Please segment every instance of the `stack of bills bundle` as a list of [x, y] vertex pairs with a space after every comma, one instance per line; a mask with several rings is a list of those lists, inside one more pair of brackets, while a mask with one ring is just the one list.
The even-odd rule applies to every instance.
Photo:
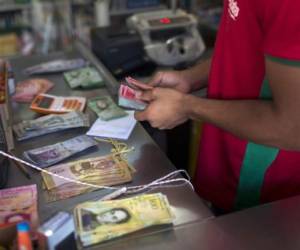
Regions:
[[30, 222], [34, 231], [37, 228], [38, 224], [37, 199], [37, 192], [36, 185], [30, 185], [28, 186], [24, 186], [6, 189], [0, 190], [0, 226], [9, 224], [14, 223], [25, 220]]
[[76, 59], [65, 59], [55, 60], [43, 63], [33, 66], [29, 67], [24, 70], [24, 73], [29, 75], [38, 74], [57, 73], [75, 69], [83, 67], [87, 65], [87, 63], [84, 59], [78, 58]]
[[119, 118], [122, 117], [127, 116], [127, 113], [122, 109], [116, 105], [110, 96], [100, 96], [102, 97], [97, 97], [89, 100], [88, 103], [89, 108], [90, 108], [97, 114], [100, 119], [106, 121]]
[[[108, 155], [108, 156], [92, 158], [71, 162], [50, 167], [46, 170], [50, 172], [57, 173], [61, 176], [87, 183], [103, 186], [108, 186], [121, 184], [129, 182], [132, 180], [132, 170], [127, 163], [127, 162], [116, 156]], [[92, 191], [96, 189], [88, 186], [69, 182], [63, 179], [44, 173], [42, 173], [42, 176], [46, 193], [46, 199], [48, 202], [62, 199], [66, 199], [80, 194]]]
[[150, 91], [154, 89], [154, 87], [144, 83], [131, 77], [125, 77], [125, 82], [121, 83], [119, 90], [119, 97], [118, 104], [123, 107], [141, 111], [142, 110], [144, 110], [147, 106], [149, 104], [139, 99], [138, 94], [140, 94], [144, 92], [145, 91]]
[[121, 83], [119, 90], [119, 94], [118, 105], [123, 107], [132, 109], [137, 110], [144, 110], [146, 107], [147, 105], [148, 104], [137, 99], [137, 90], [134, 89], [126, 85], [122, 84]]
[[16, 93], [12, 96], [12, 100], [18, 102], [31, 102], [37, 94], [45, 93], [49, 90], [54, 86], [54, 83], [46, 79], [38, 78], [34, 78], [36, 79], [29, 79], [19, 82], [16, 87]]
[[104, 83], [103, 79], [96, 69], [91, 67], [86, 67], [79, 69], [75, 70], [64, 73], [64, 76], [65, 80], [69, 85], [72, 89], [79, 87], [86, 88], [92, 88], [103, 87]]
[[76, 231], [83, 246], [87, 246], [105, 241], [155, 225], [171, 224], [174, 218], [168, 201], [166, 196], [160, 193], [156, 193], [154, 194], [147, 194], [125, 199], [108, 201], [85, 202], [75, 207], [74, 212], [74, 216], [76, 224]]
[[22, 122], [13, 126], [13, 129], [19, 141], [51, 133], [71, 128], [84, 127], [89, 127], [90, 125], [89, 119], [88, 115], [83, 114], [82, 112], [77, 111], [75, 112], [71, 112], [66, 114], [56, 115], [53, 114], [44, 116], [33, 120], [22, 121]]
[[97, 142], [91, 138], [85, 135], [81, 135], [71, 139], [51, 145], [46, 146], [26, 151], [23, 154], [25, 158], [34, 164], [40, 167], [46, 167], [50, 166], [70, 157], [87, 149], [97, 145]]

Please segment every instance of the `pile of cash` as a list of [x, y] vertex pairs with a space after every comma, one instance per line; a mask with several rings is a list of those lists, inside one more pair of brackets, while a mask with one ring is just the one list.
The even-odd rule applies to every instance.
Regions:
[[[119, 157], [111, 155], [86, 159], [58, 165], [47, 168], [49, 172], [57, 173], [61, 176], [71, 179], [102, 186], [108, 186], [121, 184], [129, 182], [132, 180], [132, 170], [127, 163]], [[42, 173], [42, 177], [46, 193], [46, 200], [49, 202], [69, 198], [77, 195], [95, 190], [95, 188], [75, 183], [71, 183], [63, 179], [50, 175], [46, 173]]]
[[124, 82], [120, 84], [119, 92], [119, 96], [118, 105], [123, 107], [132, 109], [140, 111], [144, 110], [147, 106], [148, 103], [141, 101], [138, 97], [138, 93], [141, 93], [145, 91], [149, 91], [153, 90], [153, 87], [138, 80], [134, 79], [131, 77], [126, 77]]
[[19, 187], [0, 190], [0, 226], [8, 225], [14, 223], [25, 220], [30, 222], [31, 226], [33, 230], [37, 229], [38, 223], [37, 198], [37, 190], [36, 185], [31, 185], [27, 186], [21, 186]]
[[90, 108], [97, 114], [100, 119], [106, 121], [122, 117], [127, 116], [127, 113], [122, 109], [116, 105], [110, 96], [100, 96], [102, 97], [97, 97], [89, 100], [88, 103], [89, 108]]
[[71, 156], [81, 152], [87, 149], [97, 145], [97, 142], [90, 137], [85, 135], [81, 135], [74, 138], [61, 142], [55, 144], [42, 147], [26, 151], [23, 154], [26, 159], [36, 165], [40, 167], [46, 167], [50, 166], [70, 157]]
[[104, 83], [103, 79], [96, 69], [91, 67], [86, 67], [79, 69], [75, 70], [64, 73], [64, 76], [65, 80], [69, 85], [72, 89], [79, 87], [86, 88], [92, 88], [103, 87]]
[[119, 94], [118, 105], [123, 107], [132, 109], [137, 110], [144, 110], [146, 107], [147, 105], [148, 104], [137, 99], [137, 90], [134, 89], [124, 84], [121, 84], [119, 90]]
[[71, 112], [66, 114], [56, 115], [53, 114], [44, 116], [33, 120], [22, 121], [22, 122], [13, 126], [13, 129], [19, 141], [39, 136], [59, 131], [71, 128], [84, 127], [89, 127], [90, 123], [88, 115], [82, 113], [82, 112], [77, 111], [75, 112]]
[[54, 86], [54, 83], [46, 79], [39, 78], [35, 78], [33, 79], [29, 79], [19, 82], [16, 87], [16, 91], [14, 95], [12, 96], [12, 100], [18, 102], [31, 102], [37, 94], [45, 93], [49, 90]]
[[57, 73], [75, 69], [83, 67], [87, 65], [87, 63], [84, 59], [78, 58], [76, 59], [61, 59], [47, 62], [43, 63], [33, 66], [29, 67], [24, 70], [24, 73], [29, 75], [38, 74]]
[[171, 224], [174, 218], [173, 214], [166, 196], [160, 193], [156, 193], [154, 194], [147, 194], [125, 199], [108, 201], [85, 202], [75, 207], [74, 212], [74, 218], [76, 226], [76, 231], [83, 246], [87, 246], [105, 241], [155, 225]]

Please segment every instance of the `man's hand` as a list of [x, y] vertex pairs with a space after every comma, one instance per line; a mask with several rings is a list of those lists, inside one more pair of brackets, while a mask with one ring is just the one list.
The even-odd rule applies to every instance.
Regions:
[[177, 90], [183, 93], [189, 93], [191, 90], [191, 85], [185, 77], [184, 71], [166, 71], [164, 72], [157, 72], [148, 83], [150, 86], [157, 87], [172, 88]]
[[153, 90], [141, 92], [139, 98], [140, 100], [149, 102], [147, 109], [141, 112], [135, 112], [135, 118], [140, 121], [149, 121], [152, 127], [163, 129], [170, 129], [186, 121], [188, 117], [186, 106], [184, 102], [186, 95], [178, 91], [172, 89], [162, 88], [154, 88]]
[[210, 58], [205, 60], [191, 68], [185, 70], [179, 71], [173, 71], [159, 72], [155, 74], [148, 84], [154, 87], [159, 87], [172, 88], [177, 90], [183, 93], [189, 93], [196, 90], [203, 88], [207, 86], [209, 72], [210, 70], [211, 60]]

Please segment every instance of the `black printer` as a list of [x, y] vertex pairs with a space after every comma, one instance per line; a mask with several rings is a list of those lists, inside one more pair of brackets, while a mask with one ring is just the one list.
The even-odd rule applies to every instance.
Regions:
[[106, 27], [104, 28], [96, 28], [92, 29], [91, 34], [92, 51], [109, 70], [116, 76], [120, 75], [125, 74], [146, 64], [148, 60], [144, 50], [144, 45], [141, 39], [138, 34], [129, 32], [126, 28], [118, 29], [111, 27]]

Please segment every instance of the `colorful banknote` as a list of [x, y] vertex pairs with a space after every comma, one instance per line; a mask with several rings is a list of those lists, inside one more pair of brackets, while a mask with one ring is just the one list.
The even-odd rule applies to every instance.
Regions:
[[74, 155], [90, 148], [97, 145], [97, 142], [90, 137], [85, 135], [82, 135], [75, 137], [68, 140], [51, 145], [46, 146], [26, 151], [23, 154], [25, 158], [34, 164], [40, 167], [47, 167], [57, 163]]
[[142, 91], [148, 90], [152, 90], [154, 87], [147, 84], [131, 77], [126, 77], [125, 80], [126, 81], [125, 84], [132, 88], [136, 90], [144, 90]]
[[146, 108], [147, 104], [147, 103], [140, 101], [137, 96], [137, 91], [139, 91], [140, 90], [136, 90], [124, 84], [121, 84], [119, 90], [119, 94], [118, 105], [123, 107], [132, 109], [137, 110], [143, 110]]
[[166, 196], [160, 193], [156, 193], [154, 194], [147, 194], [125, 199], [118, 200], [104, 201], [88, 202], [77, 205], [74, 210], [74, 215], [77, 233], [83, 246], [87, 246], [109, 240], [155, 225], [171, 224], [174, 218], [170, 205]]
[[37, 190], [36, 185], [30, 185], [28, 186], [23, 186], [12, 188], [0, 190], [0, 226], [25, 220], [30, 222], [34, 231], [37, 228], [38, 224], [37, 198]]
[[[58, 165], [50, 167], [47, 170], [54, 173], [59, 173], [59, 175], [70, 179], [101, 186], [109, 186], [121, 184], [129, 182], [132, 180], [132, 171], [127, 162], [119, 157], [111, 155], [99, 157], [86, 159]], [[72, 183], [64, 179], [50, 175], [46, 173], [42, 173], [42, 177], [46, 192], [47, 192], [47, 200], [50, 201], [64, 199], [95, 190], [96, 188], [91, 187], [80, 184]]]
[[45, 183], [44, 186], [45, 186], [44, 190], [45, 194], [45, 198], [46, 202], [55, 202], [55, 201], [67, 199], [78, 195], [90, 192], [96, 190], [96, 188], [94, 188], [70, 182], [71, 183], [67, 183], [55, 188], [53, 188], [50, 190], [47, 189]]
[[97, 97], [89, 100], [88, 103], [89, 108], [90, 108], [97, 114], [100, 119], [106, 121], [118, 118], [125, 116], [127, 116], [127, 113], [122, 109], [116, 105], [110, 96], [100, 96], [102, 97]]
[[49, 90], [54, 86], [54, 83], [46, 79], [36, 78], [34, 79], [30, 79], [20, 82], [16, 85], [16, 93], [12, 96], [12, 100], [18, 102], [31, 102], [37, 94], [45, 93]]
[[91, 67], [86, 67], [84, 68], [83, 68], [67, 72], [64, 73], [64, 76], [65, 80], [69, 85], [72, 89], [75, 88], [79, 87], [86, 88], [93, 88], [102, 87], [105, 85], [103, 79], [96, 69]]
[[24, 70], [24, 73], [29, 75], [38, 74], [56, 73], [76, 69], [83, 67], [87, 65], [87, 63], [84, 59], [78, 58], [76, 59], [68, 59], [70, 60], [64, 59], [56, 60], [43, 63], [33, 66], [29, 67]]
[[90, 125], [89, 119], [88, 115], [81, 113], [83, 112], [76, 111], [64, 114], [60, 114], [54, 115], [54, 114], [43, 116], [34, 120], [27, 120], [17, 124], [12, 127], [19, 141], [39, 136], [59, 131], [71, 128], [85, 127], [89, 127]]

